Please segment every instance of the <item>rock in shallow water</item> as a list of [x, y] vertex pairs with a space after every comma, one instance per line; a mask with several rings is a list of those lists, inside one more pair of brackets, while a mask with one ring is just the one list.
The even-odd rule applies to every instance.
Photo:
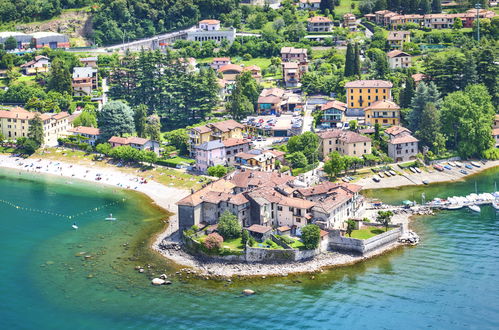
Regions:
[[250, 289], [246, 289], [241, 292], [245, 295], [251, 295], [255, 294], [255, 291], [254, 291]]

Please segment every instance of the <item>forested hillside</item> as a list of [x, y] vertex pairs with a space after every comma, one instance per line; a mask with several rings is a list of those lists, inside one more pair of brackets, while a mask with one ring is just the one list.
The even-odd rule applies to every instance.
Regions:
[[239, 7], [239, 1], [233, 0], [127, 0], [0, 0], [0, 23], [17, 22], [29, 22], [49, 19], [61, 14], [63, 9], [78, 8], [91, 5], [94, 35], [87, 35], [88, 39], [93, 40], [100, 45], [120, 42], [123, 37], [130, 40], [145, 37], [179, 28], [183, 28], [194, 25], [200, 18], [217, 18], [221, 15], [229, 13]]
[[88, 5], [94, 1], [91, 0], [0, 0], [0, 23], [5, 23], [14, 21], [17, 22], [28, 22], [49, 19], [60, 14], [63, 9], [80, 8]]

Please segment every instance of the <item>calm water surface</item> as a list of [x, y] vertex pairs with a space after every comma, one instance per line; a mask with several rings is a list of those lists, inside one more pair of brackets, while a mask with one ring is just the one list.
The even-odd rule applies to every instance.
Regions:
[[[152, 287], [144, 274], [139, 274], [132, 268], [145, 260], [154, 265], [157, 272], [174, 272], [173, 268], [143, 248], [151, 231], [158, 230], [165, 215], [158, 210], [148, 207], [148, 201], [140, 195], [59, 178], [21, 175], [14, 171], [0, 170], [0, 227], [1, 239], [0, 270], [0, 324], [3, 329], [112, 329], [135, 328], [159, 329], [222, 328], [280, 328], [420, 329], [424, 328], [447, 329], [499, 329], [499, 214], [490, 207], [482, 207], [482, 214], [476, 214], [467, 210], [442, 212], [435, 216], [417, 218], [411, 226], [422, 236], [422, 243], [417, 248], [403, 248], [362, 264], [334, 269], [315, 276], [314, 281], [307, 276], [290, 276], [286, 278], [244, 281], [229, 284], [222, 282], [191, 280], [181, 282], [175, 279], [172, 286]], [[475, 180], [480, 191], [493, 191], [495, 181], [499, 181], [499, 169], [496, 168], [462, 183], [436, 185], [400, 190], [386, 190], [370, 194], [394, 204], [406, 199], [419, 199], [423, 191], [430, 198], [475, 192]], [[240, 291], [249, 287], [257, 291], [255, 296], [241, 297]], [[118, 218], [117, 223], [102, 220], [110, 213]], [[80, 228], [76, 232], [70, 228], [74, 220]], [[71, 219], [63, 217], [83, 213]], [[93, 257], [85, 260], [85, 254]]]

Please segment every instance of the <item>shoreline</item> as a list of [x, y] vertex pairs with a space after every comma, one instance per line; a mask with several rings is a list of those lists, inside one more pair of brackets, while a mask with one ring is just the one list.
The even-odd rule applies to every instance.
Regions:
[[[86, 165], [74, 165], [61, 161], [56, 161], [18, 158], [7, 155], [0, 155], [0, 167], [31, 173], [41, 173], [90, 182], [141, 192], [150, 198], [155, 205], [171, 213], [166, 228], [152, 236], [150, 249], [177, 266], [182, 267], [192, 268], [191, 272], [207, 277], [229, 277], [238, 276], [249, 277], [272, 276], [286, 276], [290, 274], [306, 274], [320, 272], [326, 269], [350, 265], [387, 253], [404, 245], [400, 243], [392, 243], [362, 256], [345, 253], [331, 252], [326, 252], [306, 261], [286, 263], [254, 263], [232, 262], [214, 259], [208, 260], [194, 256], [182, 250], [163, 250], [159, 248], [160, 242], [179, 243], [178, 223], [177, 212], [175, 203], [180, 199], [189, 194], [187, 190], [166, 186], [154, 181], [149, 181], [145, 184], [140, 184], [141, 177], [124, 173], [110, 166], [105, 168], [99, 167], [94, 168]], [[433, 182], [458, 181], [467, 176], [473, 175], [494, 167], [499, 166], [499, 161], [490, 161], [472, 173], [455, 178], [447, 176], [439, 176], [434, 178]], [[414, 214], [407, 214], [396, 219], [408, 229]], [[397, 185], [395, 180], [390, 186], [363, 187], [368, 189], [397, 188], [410, 185], [418, 185], [416, 183]], [[386, 180], [404, 178], [399, 176], [384, 179]], [[95, 180], [96, 174], [100, 174], [101, 180]], [[437, 172], [438, 175], [446, 172]], [[419, 174], [432, 174], [427, 172]]]
[[[396, 189], [408, 186], [420, 186], [424, 185], [423, 180], [427, 180], [429, 184], [461, 181], [468, 177], [478, 174], [486, 170], [499, 166], [499, 160], [489, 160], [484, 164], [480, 164], [481, 168], [465, 169], [469, 172], [466, 175], [459, 172], [462, 168], [454, 168], [451, 170], [445, 170], [441, 172], [434, 169], [430, 166], [426, 167], [428, 172], [424, 171], [421, 173], [412, 173], [403, 172], [403, 175], [398, 175], [390, 177], [383, 177], [380, 182], [376, 183], [371, 179], [374, 175], [352, 182], [363, 186], [363, 190], [368, 190], [394, 188]], [[466, 164], [470, 163], [461, 161]]]

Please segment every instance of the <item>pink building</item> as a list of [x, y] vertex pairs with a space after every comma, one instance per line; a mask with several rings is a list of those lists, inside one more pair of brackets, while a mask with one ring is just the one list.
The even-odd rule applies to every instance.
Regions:
[[213, 140], [194, 147], [195, 149], [196, 169], [200, 171], [205, 173], [209, 167], [219, 165], [226, 165], [226, 158], [225, 145], [219, 140]]

